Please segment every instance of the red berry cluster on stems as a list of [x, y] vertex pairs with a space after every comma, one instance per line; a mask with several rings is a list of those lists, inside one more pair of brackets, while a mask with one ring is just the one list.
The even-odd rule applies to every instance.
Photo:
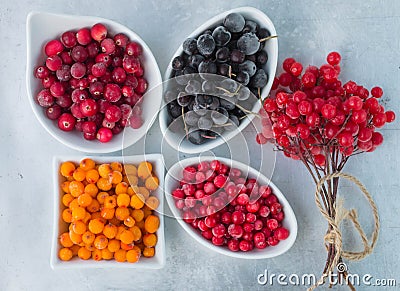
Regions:
[[290, 231], [281, 225], [284, 218], [284, 210], [270, 187], [265, 185], [259, 185], [255, 179], [245, 177], [239, 169], [231, 168], [216, 159], [210, 162], [201, 162], [200, 164], [186, 167], [183, 171], [183, 177], [180, 183], [180, 187], [176, 188], [172, 193], [176, 206], [181, 212], [183, 220], [199, 231], [203, 237], [218, 246], [227, 246], [229, 250], [236, 252], [241, 251], [245, 252], [254, 249], [263, 249], [269, 246], [275, 246], [282, 240], [287, 239]]
[[77, 31], [65, 31], [60, 38], [51, 40], [45, 44], [44, 51], [47, 57], [44, 64], [35, 68], [34, 74], [41, 82], [43, 88], [36, 96], [35, 101], [45, 109], [46, 116], [52, 120], [57, 120], [59, 128], [64, 131], [71, 131], [75, 129], [82, 132], [85, 139], [90, 140], [97, 139], [101, 142], [108, 142], [125, 127], [139, 128], [142, 124], [140, 104], [143, 96], [147, 89], [147, 80], [143, 77], [144, 69], [139, 59], [142, 54], [142, 47], [137, 42], [131, 41], [124, 33], [119, 33], [111, 37], [105, 25], [98, 23], [89, 28], [82, 28]]

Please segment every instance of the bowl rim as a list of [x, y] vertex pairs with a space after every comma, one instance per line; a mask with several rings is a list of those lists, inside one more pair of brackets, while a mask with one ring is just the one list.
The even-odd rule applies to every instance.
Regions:
[[[221, 157], [207, 156], [203, 156], [199, 157], [193, 157], [181, 160], [175, 164], [167, 171], [165, 179], [165, 198], [174, 217], [183, 228], [189, 235], [191, 237], [207, 249], [231, 257], [243, 259], [264, 259], [276, 257], [288, 251], [292, 247], [295, 242], [297, 237], [298, 227], [296, 216], [291, 206], [281, 191], [271, 180], [255, 169], [250, 166], [235, 160]], [[176, 179], [171, 176], [171, 172], [176, 171], [180, 165], [184, 167], [197, 163], [200, 159], [201, 161], [218, 160], [226, 164], [241, 168], [247, 168], [248, 174], [257, 173], [258, 177], [257, 179], [265, 182], [272, 188], [273, 192], [278, 198], [280, 202], [284, 207], [285, 215], [285, 219], [290, 226], [290, 234], [288, 239], [284, 241], [285, 243], [285, 247], [276, 251], [272, 251], [268, 253], [263, 252], [268, 249], [259, 250], [255, 249], [249, 252], [233, 252], [225, 247], [214, 246], [211, 242], [202, 237], [201, 235], [182, 219], [180, 214], [176, 208], [171, 193], [173, 183], [177, 183]]]
[[148, 88], [146, 92], [150, 92], [162, 84], [162, 78], [158, 63], [153, 54], [150, 48], [144, 40], [135, 32], [126, 26], [120, 23], [110, 19], [94, 16], [89, 16], [69, 14], [42, 12], [43, 11], [30, 11], [26, 18], [26, 41], [27, 45], [26, 76], [26, 81], [27, 97], [36, 118], [45, 130], [60, 143], [73, 149], [85, 153], [110, 153], [122, 150], [138, 142], [146, 133], [154, 123], [158, 115], [158, 113], [162, 100], [162, 94], [157, 102], [158, 108], [149, 119], [149, 123], [139, 130], [141, 137], [131, 144], [124, 142], [124, 133], [120, 133], [121, 141], [112, 146], [106, 143], [101, 144], [98, 148], [94, 148], [89, 145], [80, 145], [65, 138], [53, 131], [45, 121], [45, 116], [43, 112], [39, 112], [41, 108], [38, 107], [34, 100], [34, 94], [32, 88], [32, 80], [31, 76], [35, 64], [32, 58], [31, 47], [32, 39], [31, 22], [34, 17], [57, 17], [61, 19], [65, 19], [71, 21], [78, 19], [85, 19], [85, 21], [95, 23], [100, 22], [105, 23], [108, 25], [120, 27], [129, 32], [131, 40], [134, 39], [140, 43], [146, 53], [146, 57], [151, 64], [151, 69], [152, 73], [156, 79], [154, 83]]
[[[50, 260], [50, 265], [53, 270], [60, 269], [87, 268], [118, 268], [141, 269], [162, 269], [166, 263], [165, 226], [164, 214], [165, 209], [164, 200], [165, 171], [164, 162], [164, 158], [162, 154], [148, 154], [144, 155], [116, 156], [101, 156], [79, 155], [61, 155], [53, 156], [53, 195], [53, 205], [52, 236]], [[155, 262], [139, 263], [117, 262], [113, 260], [104, 260], [100, 261], [86, 260], [61, 261], [58, 257], [59, 244], [58, 239], [60, 234], [59, 223], [60, 218], [61, 192], [59, 181], [60, 178], [59, 169], [61, 163], [67, 161], [72, 161], [77, 163], [86, 158], [92, 159], [97, 163], [110, 163], [116, 161], [122, 163], [138, 163], [137, 160], [144, 161], [149, 161], [156, 164], [157, 168], [154, 171], [159, 180], [159, 186], [157, 195], [160, 203], [156, 211], [160, 221], [160, 225], [157, 231], [157, 247], [156, 255], [152, 258], [144, 258], [156, 260]]]
[[[168, 114], [166, 111], [166, 104], [163, 97], [159, 114], [159, 123], [161, 131], [168, 144], [174, 148], [178, 147], [181, 152], [192, 154], [200, 153], [204, 151], [211, 150], [223, 144], [233, 138], [245, 129], [252, 122], [255, 116], [251, 115], [248, 118], [244, 119], [237, 129], [227, 134], [223, 133], [221, 137], [200, 145], [193, 145], [182, 148], [172, 136], [168, 132], [167, 122]], [[244, 6], [232, 9], [231, 9], [218, 14], [205, 21], [185, 38], [196, 37], [202, 32], [213, 25], [216, 22], [220, 22], [227, 15], [231, 13], [244, 13], [262, 17], [262, 23], [267, 23], [268, 27], [272, 35], [277, 35], [276, 30], [272, 21], [265, 13], [258, 9], [250, 6]], [[272, 38], [269, 42], [272, 46], [271, 50], [276, 51], [276, 58], [267, 60], [271, 63], [271, 71], [268, 72], [269, 78], [266, 86], [261, 91], [261, 96], [265, 96], [269, 94], [276, 74], [279, 50], [277, 38]], [[181, 43], [170, 59], [166, 70], [164, 74], [164, 88], [166, 82], [170, 79], [170, 75], [172, 71], [170, 64], [173, 58], [180, 55], [183, 50]], [[256, 112], [260, 111], [261, 105], [258, 101], [253, 106], [252, 110]]]

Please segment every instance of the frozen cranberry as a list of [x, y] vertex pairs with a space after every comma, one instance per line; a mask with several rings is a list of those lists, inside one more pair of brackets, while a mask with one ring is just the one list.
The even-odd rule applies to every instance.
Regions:
[[[121, 84], [125, 82], [126, 78], [126, 73], [123, 68], [119, 67], [116, 67], [112, 72], [112, 78], [115, 83], [117, 83]], [[126, 89], [125, 90], [126, 92]]]
[[221, 237], [217, 237], [213, 236], [212, 239], [212, 243], [217, 246], [221, 246], [224, 245], [225, 241], [225, 238]]
[[59, 97], [64, 95], [65, 93], [65, 89], [64, 85], [60, 82], [54, 82], [50, 87], [50, 93], [55, 97]]
[[242, 193], [237, 196], [236, 200], [239, 205], [246, 205], [248, 204], [250, 200], [249, 196], [245, 193]]
[[199, 189], [198, 191], [197, 189], [194, 195], [195, 198], [197, 199], [201, 199], [205, 196], [205, 192], [204, 191]]
[[116, 46], [113, 39], [109, 38], [106, 38], [101, 41], [101, 48], [103, 53], [109, 54], [113, 54], [115, 51]]
[[198, 224], [198, 228], [202, 231], [210, 230], [209, 229], [206, 225], [203, 219], [199, 220]]
[[214, 179], [214, 185], [218, 188], [223, 188], [227, 180], [227, 177], [221, 174], [219, 175], [217, 175]]
[[275, 215], [281, 212], [282, 211], [282, 207], [280, 203], [274, 203], [270, 206], [270, 210], [273, 215]]
[[88, 94], [86, 90], [82, 90], [78, 88], [73, 91], [72, 90], [71, 97], [73, 102], [76, 103], [80, 103], [88, 98]]
[[278, 214], [271, 216], [279, 222], [283, 221], [284, 217], [284, 212], [282, 212], [284, 211], [280, 212]]
[[285, 228], [284, 227], [281, 227], [277, 228], [274, 232], [274, 237], [279, 240], [283, 240], [287, 239], [289, 235], [289, 231]]
[[71, 114], [67, 113], [64, 113], [59, 117], [58, 122], [58, 126], [61, 130], [66, 131], [71, 131], [73, 130], [75, 126], [76, 120]]
[[262, 206], [261, 206], [258, 212], [258, 214], [262, 217], [268, 217], [270, 213], [270, 210], [268, 206], [264, 205]]
[[71, 55], [72, 59], [76, 62], [78, 62], [82, 63], [86, 61], [88, 57], [88, 53], [85, 47], [78, 45], [74, 47], [73, 47], [71, 51]]
[[201, 233], [203, 237], [209, 240], [211, 240], [213, 237], [212, 231], [209, 229], [210, 230], [202, 231], [202, 233]]
[[243, 226], [243, 230], [246, 232], [252, 232], [254, 229], [254, 224], [250, 223], [244, 223]]
[[183, 190], [179, 189], [175, 189], [172, 193], [172, 196], [177, 199], [181, 199], [185, 198], [185, 194]]
[[201, 198], [201, 200], [203, 204], [203, 205], [208, 206], [212, 204], [213, 200], [212, 201], [212, 196], [210, 195], [208, 196], [204, 196], [206, 197]]
[[207, 215], [212, 215], [217, 213], [217, 210], [215, 206], [214, 205], [210, 205], [208, 206], [206, 211]]
[[244, 232], [242, 226], [235, 224], [230, 224], [228, 227], [228, 234], [232, 237], [237, 239], [241, 238]]
[[239, 244], [239, 247], [241, 251], [245, 252], [249, 251], [253, 249], [253, 247], [251, 243], [252, 242], [250, 242], [246, 240], [241, 240]]
[[104, 93], [104, 98], [109, 101], [112, 102], [117, 102], [121, 97], [121, 91], [118, 85], [110, 83], [105, 86]]
[[83, 115], [86, 117], [92, 116], [96, 114], [98, 110], [98, 107], [96, 101], [92, 99], [86, 99], [80, 103], [80, 109]]
[[68, 96], [68, 95], [65, 95], [61, 96], [56, 99], [56, 103], [61, 107], [64, 108], [68, 108], [72, 105], [72, 101], [71, 97]]
[[206, 179], [206, 177], [204, 173], [202, 172], [196, 172], [195, 177], [195, 181], [199, 183], [204, 182]]
[[54, 102], [54, 98], [49, 89], [42, 89], [36, 96], [36, 101], [40, 106], [44, 107], [48, 107], [52, 106]]
[[258, 219], [254, 222], [255, 231], [256, 230], [260, 230], [262, 229], [264, 225], [262, 221]]
[[270, 230], [274, 230], [279, 227], [277, 226], [279, 225], [277, 220], [275, 219], [268, 219], [267, 221], [267, 225]]
[[219, 197], [215, 197], [213, 201], [213, 204], [217, 210], [219, 210], [223, 208], [226, 204], [225, 200], [223, 198]]
[[214, 236], [219, 238], [224, 237], [225, 233], [226, 233], [226, 229], [224, 225], [222, 224], [217, 224], [216, 226], [212, 228], [212, 232]]
[[96, 134], [97, 128], [96, 123], [92, 121], [86, 121], [82, 123], [82, 132], [85, 133], [89, 134], [94, 135]]
[[126, 45], [126, 53], [131, 56], [131, 55], [136, 57], [142, 54], [142, 50], [143, 52], [141, 45], [136, 42], [131, 42]]
[[267, 245], [265, 234], [262, 232], [258, 232], [254, 234], [253, 239], [255, 247], [259, 249], [263, 249], [268, 246]]
[[227, 244], [227, 245], [229, 249], [230, 250], [234, 252], [240, 251], [239, 250], [239, 241], [236, 239], [230, 239]]
[[97, 23], [93, 25], [90, 30], [91, 37], [95, 40], [99, 42], [104, 39], [106, 38], [107, 34], [107, 29], [104, 25], [100, 23]]
[[205, 183], [204, 188], [204, 192], [209, 195], [209, 194], [213, 194], [216, 190], [216, 188], [214, 184], [210, 182], [206, 182], [208, 183]]
[[133, 74], [140, 67], [140, 63], [138, 59], [136, 57], [127, 55], [123, 57], [123, 69], [128, 73]]
[[35, 77], [39, 79], [43, 79], [49, 76], [50, 75], [50, 71], [47, 67], [43, 66], [39, 66], [35, 69], [34, 73]]
[[216, 226], [217, 224], [217, 220], [215, 215], [209, 215], [211, 216], [207, 216], [204, 221], [207, 227], [212, 228]]
[[183, 173], [183, 177], [186, 181], [190, 182], [195, 180], [196, 175], [196, 171], [197, 172], [195, 168], [191, 166], [187, 166], [189, 167], [184, 168]]
[[60, 81], [64, 81], [65, 82], [70, 80], [71, 78], [70, 68], [72, 68], [68, 65], [63, 65], [61, 68], [56, 71], [56, 75], [58, 80]]
[[256, 213], [260, 209], [260, 205], [259, 201], [253, 201], [255, 202], [250, 202], [250, 203], [246, 205], [246, 210], [251, 213]]
[[224, 212], [221, 216], [221, 222], [225, 224], [230, 224], [231, 222], [231, 213], [229, 212]]
[[57, 55], [51, 55], [53, 56], [49, 56], [46, 60], [46, 67], [51, 71], [56, 71], [61, 68], [63, 63], [61, 57]]
[[115, 105], [110, 105], [105, 111], [105, 119], [110, 122], [118, 122], [121, 118], [122, 117], [122, 113], [119, 107]]
[[219, 171], [221, 164], [221, 162], [217, 160], [214, 160], [210, 162], [210, 168], [214, 171]]
[[47, 108], [46, 111], [46, 115], [49, 119], [54, 120], [58, 119], [62, 113], [62, 108], [58, 105], [54, 105], [52, 106]]
[[119, 33], [114, 36], [115, 45], [116, 44], [118, 46], [125, 48], [129, 41], [129, 39], [126, 35], [122, 33]]
[[188, 210], [183, 213], [183, 220], [187, 223], [192, 223], [195, 219], [196, 218], [193, 212], [189, 210]]
[[60, 53], [64, 50], [64, 47], [60, 40], [52, 40], [47, 43], [46, 42], [45, 49], [44, 49], [47, 56], [51, 56], [56, 55]]
[[76, 79], [79, 79], [85, 76], [86, 72], [86, 66], [82, 63], [77, 63], [79, 62], [75, 63], [71, 66], [71, 76]]
[[251, 223], [255, 222], [257, 218], [257, 216], [253, 213], [247, 213], [246, 216], [246, 222]]
[[186, 207], [191, 208], [195, 207], [196, 203], [196, 199], [193, 197], [186, 197], [185, 202]]
[[111, 129], [102, 127], [98, 131], [96, 137], [99, 141], [103, 143], [107, 143], [107, 142], [111, 141], [112, 137], [113, 137], [113, 133], [112, 133]]
[[277, 197], [273, 194], [269, 195], [266, 199], [266, 204], [270, 206], [271, 205], [278, 202], [278, 201]]
[[267, 238], [267, 241], [268, 245], [273, 246], [277, 245], [279, 242], [279, 240], [273, 236], [271, 236]]
[[90, 33], [90, 30], [87, 28], [82, 28], [77, 31], [76, 36], [77, 42], [81, 45], [88, 45], [92, 40]]
[[178, 209], [183, 209], [185, 206], [185, 204], [183, 200], [181, 199], [175, 201], [175, 205], [177, 208]]
[[236, 224], [243, 224], [245, 220], [245, 214], [243, 212], [239, 211], [234, 211], [232, 214], [231, 218], [233, 223]]

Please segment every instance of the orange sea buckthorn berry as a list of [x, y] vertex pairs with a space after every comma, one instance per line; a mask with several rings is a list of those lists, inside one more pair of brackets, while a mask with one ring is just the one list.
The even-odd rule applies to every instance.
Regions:
[[72, 177], [73, 173], [75, 170], [76, 169], [75, 165], [71, 162], [65, 162], [61, 164], [60, 171], [61, 175], [68, 178], [68, 177]]
[[121, 221], [119, 220], [114, 216], [113, 218], [109, 220], [109, 224], [110, 223], [118, 227], [119, 226], [121, 225]]
[[97, 182], [97, 186], [100, 190], [104, 191], [108, 191], [111, 190], [112, 186], [112, 184], [109, 179], [110, 178], [100, 178]]
[[83, 233], [82, 237], [82, 241], [87, 245], [88, 245], [93, 243], [95, 238], [95, 234], [90, 231], [85, 231], [87, 232]]
[[91, 218], [91, 214], [88, 212], [87, 211], [84, 219], [82, 219], [82, 223], [83, 221], [86, 225], [88, 223]]
[[159, 181], [157, 177], [153, 176], [151, 176], [147, 178], [145, 182], [145, 185], [148, 190], [153, 191], [157, 189], [159, 185]]
[[85, 244], [85, 248], [91, 252], [92, 252], [96, 249], [93, 243], [89, 243], [91, 244]]
[[113, 259], [114, 255], [112, 252], [111, 252], [106, 248], [101, 250], [102, 252], [102, 259], [106, 260], [110, 260]]
[[120, 241], [116, 239], [111, 239], [109, 242], [107, 247], [109, 251], [114, 253], [115, 252], [119, 249], [120, 249]]
[[78, 234], [84, 234], [86, 231], [86, 224], [79, 220], [77, 221], [72, 222], [72, 228], [73, 232], [77, 233]]
[[126, 260], [126, 251], [122, 249], [118, 249], [114, 254], [114, 259], [118, 262], [125, 262]]
[[101, 213], [102, 212], [98, 211], [96, 212], [95, 212], [91, 214], [91, 218], [92, 220], [94, 219], [98, 219], [104, 223], [105, 223], [105, 219], [102, 218]]
[[111, 239], [115, 237], [117, 233], [118, 229], [118, 227], [114, 225], [109, 223], [110, 224], [105, 225], [103, 230], [103, 234], [109, 239]]
[[93, 198], [95, 198], [99, 190], [98, 189], [96, 185], [97, 184], [89, 184], [85, 186], [85, 188], [84, 192], [88, 194]]
[[86, 172], [82, 169], [81, 168], [77, 168], [77, 170], [76, 168], [73, 174], [73, 178], [77, 181], [81, 181], [85, 180], [86, 176]]
[[110, 176], [111, 183], [115, 185], [118, 184], [122, 182], [123, 177], [121, 173], [122, 172], [114, 171], [110, 174], [109, 178]]
[[130, 244], [126, 244], [121, 242], [121, 249], [128, 251], [129, 250], [133, 249], [134, 244], [132, 243]]
[[96, 261], [98, 261], [102, 260], [102, 250], [98, 249], [95, 249], [92, 253], [92, 259]]
[[69, 207], [69, 209], [73, 210], [74, 209], [78, 207], [80, 207], [79, 203], [77, 198], [75, 198], [70, 202]]
[[117, 236], [116, 234], [115, 238], [119, 240], [120, 240], [120, 237], [123, 231], [125, 231], [127, 228], [123, 225], [122, 225], [118, 226]]
[[94, 246], [98, 249], [103, 249], [107, 247], [108, 241], [107, 237], [104, 235], [97, 235], [95, 239], [93, 245], [94, 243]]
[[105, 199], [104, 203], [104, 207], [109, 208], [115, 208], [117, 204], [116, 199], [114, 196], [109, 196]]
[[86, 159], [81, 160], [79, 167], [83, 169], [84, 171], [88, 171], [94, 169], [95, 167], [95, 163], [92, 159], [88, 158], [84, 158]]
[[144, 230], [144, 228], [145, 220], [143, 219], [140, 221], [136, 221], [135, 226], [139, 227], [139, 229]]
[[117, 205], [120, 207], [128, 207], [130, 204], [131, 199], [129, 195], [125, 193], [121, 194], [120, 193], [117, 197]]
[[123, 230], [120, 236], [121, 243], [122, 242], [126, 244], [131, 244], [134, 240], [134, 234], [129, 230]]
[[64, 181], [61, 185], [61, 187], [64, 193], [69, 193], [69, 187], [70, 181]]
[[99, 192], [97, 195], [97, 199], [100, 204], [104, 204], [106, 198], [110, 196], [109, 195], [108, 192]]
[[124, 225], [128, 227], [133, 227], [135, 224], [136, 223], [133, 217], [129, 216], [128, 217], [124, 219]]
[[95, 183], [99, 180], [100, 177], [98, 171], [94, 169], [90, 170], [85, 173], [85, 177], [87, 182], [90, 183], [94, 184]]
[[134, 186], [138, 185], [139, 182], [138, 177], [139, 176], [133, 175], [127, 175], [126, 177], [125, 175], [124, 181], [128, 183], [130, 185]]
[[84, 219], [86, 215], [86, 211], [85, 208], [81, 207], [77, 207], [72, 209], [72, 216], [73, 220], [80, 220]]
[[151, 175], [152, 169], [152, 164], [148, 162], [141, 162], [138, 167], [137, 173], [138, 171], [138, 176], [143, 180], [144, 180]]
[[112, 170], [115, 171], [123, 172], [121, 171], [123, 171], [123, 167], [121, 163], [117, 162], [112, 162], [110, 165]]
[[160, 222], [158, 217], [154, 215], [150, 215], [146, 218], [145, 223], [145, 230], [149, 233], [155, 233], [159, 227]]
[[70, 203], [70, 202], [74, 200], [74, 198], [71, 194], [67, 193], [68, 194], [64, 194], [62, 198], [62, 202], [64, 206], [68, 207]]
[[135, 245], [134, 245], [132, 249], [135, 250], [140, 254], [142, 253], [142, 251], [139, 246]]
[[128, 194], [130, 196], [132, 196], [138, 193], [140, 192], [138, 191], [140, 191], [138, 186], [134, 185], [136, 186], [132, 186], [128, 187], [127, 195]]
[[110, 165], [111, 164], [101, 164], [100, 166], [99, 164], [98, 171], [99, 175], [103, 178], [107, 178], [108, 180], [109, 175], [112, 171], [112, 169]]
[[102, 208], [100, 214], [101, 212], [101, 217], [105, 219], [109, 220], [113, 218], [115, 213], [115, 209], [113, 208], [104, 208], [106, 207]]
[[70, 248], [72, 252], [72, 256], [75, 257], [73, 256], [77, 256], [78, 252], [80, 247], [79, 244], [75, 244]]
[[85, 193], [81, 194], [78, 198], [77, 197], [79, 205], [82, 207], [86, 207], [90, 205], [93, 199], [92, 198], [89, 194]]
[[66, 209], [64, 210], [63, 210], [62, 214], [62, 218], [64, 222], [69, 223], [72, 221], [72, 210], [70, 209]]
[[143, 195], [141, 194], [136, 194], [131, 197], [130, 205], [135, 209], [141, 209], [144, 205], [145, 199]]
[[78, 252], [78, 257], [84, 260], [88, 260], [91, 256], [91, 251], [90, 251], [85, 247], [81, 247]]
[[153, 257], [155, 253], [155, 249], [152, 247], [145, 247], [143, 251], [143, 256], [146, 257]]
[[153, 213], [151, 209], [146, 205], [141, 209], [144, 211], [144, 217], [145, 219], [150, 215]]
[[122, 183], [118, 183], [115, 187], [115, 192], [117, 195], [122, 194], [126, 194], [128, 190], [128, 184], [125, 182], [120, 182]]
[[150, 195], [150, 194], [149, 190], [145, 187], [139, 187], [139, 193], [142, 194], [145, 199], [147, 199]]
[[70, 233], [66, 232], [60, 235], [60, 244], [64, 247], [69, 248], [67, 247], [72, 247], [74, 243], [72, 241], [70, 238], [69, 234]]
[[129, 164], [124, 164], [124, 174], [128, 176], [129, 175], [137, 176], [137, 167], [135, 165]]
[[80, 244], [82, 241], [82, 235], [76, 233], [71, 230], [70, 229], [69, 234], [70, 238], [73, 243], [76, 244]]
[[100, 207], [100, 206], [99, 202], [95, 199], [92, 199], [92, 201], [90, 205], [86, 207], [89, 212], [93, 213], [99, 211]]
[[129, 227], [129, 231], [133, 234], [133, 241], [137, 241], [141, 239], [142, 235], [142, 230], [141, 232], [140, 228], [136, 225], [134, 226], [130, 228]]
[[60, 248], [59, 254], [59, 258], [64, 261], [68, 261], [71, 260], [71, 259], [73, 255], [71, 249], [67, 248], [62, 248], [61, 250]]
[[127, 261], [130, 263], [134, 263], [138, 262], [140, 257], [140, 253], [133, 249], [128, 251], [127, 250], [126, 257]]
[[82, 182], [78, 181], [71, 181], [69, 185], [70, 194], [75, 197], [77, 197], [83, 193], [84, 193], [84, 189], [85, 187]]
[[147, 197], [146, 203], [145, 201], [146, 206], [152, 210], [156, 210], [157, 209], [159, 205], [159, 201], [156, 197], [152, 196], [148, 198]]
[[98, 234], [102, 232], [104, 228], [104, 222], [99, 219], [94, 219], [90, 220], [88, 227], [91, 232], [95, 234]]
[[130, 213], [129, 209], [126, 207], [117, 207], [117, 209], [115, 211], [115, 217], [120, 220], [123, 221], [128, 217], [129, 217]]
[[131, 216], [136, 220], [134, 221], [138, 222], [142, 221], [144, 217], [144, 213], [143, 210], [139, 209], [135, 209], [133, 210], [132, 211]]
[[143, 244], [148, 247], [154, 247], [156, 245], [157, 241], [157, 237], [156, 235], [152, 233], [153, 234], [145, 234], [143, 237]]

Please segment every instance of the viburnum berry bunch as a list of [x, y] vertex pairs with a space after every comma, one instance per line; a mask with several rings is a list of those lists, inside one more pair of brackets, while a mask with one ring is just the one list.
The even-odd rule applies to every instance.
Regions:
[[[339, 78], [341, 70], [340, 65], [341, 57], [338, 52], [330, 52], [327, 57], [327, 63], [319, 67], [309, 66], [304, 69], [303, 65], [292, 58], [285, 59], [283, 63], [284, 72], [275, 78], [270, 95], [263, 101], [263, 110], [259, 113], [262, 117], [262, 132], [257, 134], [256, 141], [261, 144], [268, 142], [274, 142], [277, 149], [283, 152], [285, 156], [302, 161], [312, 176], [320, 196], [322, 212], [326, 213], [325, 218], [334, 222], [336, 218], [337, 196], [340, 173], [348, 160], [351, 156], [365, 152], [372, 152], [383, 143], [384, 137], [377, 130], [394, 121], [396, 114], [392, 111], [386, 111], [383, 105], [379, 102], [384, 94], [381, 87], [373, 87], [370, 91], [352, 80], [343, 84]], [[328, 243], [328, 258], [324, 273], [332, 270], [332, 262], [339, 263], [342, 259], [342, 250], [335, 248], [335, 243]], [[368, 198], [370, 205], [374, 206], [373, 200]], [[330, 224], [328, 233], [332, 231], [334, 227]]]

